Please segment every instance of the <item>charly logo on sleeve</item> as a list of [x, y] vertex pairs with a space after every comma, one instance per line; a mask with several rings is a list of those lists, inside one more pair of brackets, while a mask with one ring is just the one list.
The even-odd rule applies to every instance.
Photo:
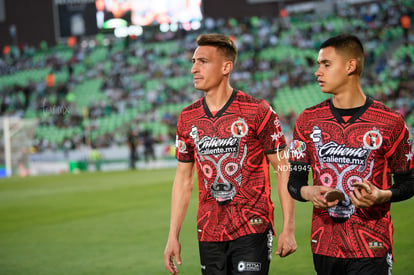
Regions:
[[293, 140], [290, 145], [289, 149], [289, 153], [292, 157], [296, 159], [300, 159], [304, 157], [305, 155], [306, 147], [306, 143], [300, 140]]
[[184, 141], [180, 139], [179, 138], [177, 134], [176, 139], [176, 146], [177, 150], [181, 153], [187, 153], [187, 147]]

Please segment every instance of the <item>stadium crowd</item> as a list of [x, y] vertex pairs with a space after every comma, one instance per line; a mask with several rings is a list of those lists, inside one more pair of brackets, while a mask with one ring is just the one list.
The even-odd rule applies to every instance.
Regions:
[[[233, 86], [255, 96], [274, 102], [280, 89], [296, 89], [311, 84], [316, 84], [314, 73], [316, 65], [315, 50], [321, 42], [331, 35], [346, 32], [357, 34], [365, 42], [367, 59], [362, 85], [368, 92], [405, 116], [408, 125], [414, 134], [414, 33], [402, 28], [400, 19], [405, 15], [413, 17], [414, 5], [411, 1], [397, 0], [386, 0], [357, 5], [343, 4], [336, 6], [334, 14], [322, 18], [317, 12], [292, 14], [286, 17], [261, 18], [257, 17], [222, 19], [205, 18], [199, 30], [162, 33], [158, 31], [144, 32], [143, 36], [118, 40], [98, 35], [94, 41], [80, 39], [73, 45], [61, 45], [48, 49], [44, 44], [40, 49], [26, 45], [4, 49], [0, 62], [0, 116], [12, 116], [24, 118], [38, 117], [40, 121], [34, 146], [38, 152], [50, 149], [59, 150], [72, 150], [91, 144], [99, 148], [127, 143], [127, 131], [132, 128], [136, 133], [151, 131], [156, 142], [174, 143], [177, 117], [182, 107], [200, 97], [202, 93], [194, 90], [190, 72], [191, 54], [195, 47], [194, 40], [200, 33], [215, 32], [231, 35], [235, 38], [240, 54], [233, 75]], [[288, 112], [278, 111], [285, 132], [289, 136], [299, 110], [292, 109]], [[87, 97], [89, 87], [82, 93], [76, 92], [80, 85], [97, 79], [97, 93], [91, 93], [91, 98], [84, 103], [79, 97]], [[126, 119], [107, 131], [99, 131], [105, 118], [124, 115]], [[40, 130], [52, 127], [66, 133], [62, 138], [53, 140], [42, 134]], [[29, 72], [41, 71], [40, 77], [24, 75]], [[278, 49], [289, 49], [288, 54], [278, 53]], [[169, 79], [181, 79], [179, 83], [170, 84]], [[153, 131], [155, 126], [168, 130], [162, 131]], [[162, 106], [173, 106], [167, 109]]]

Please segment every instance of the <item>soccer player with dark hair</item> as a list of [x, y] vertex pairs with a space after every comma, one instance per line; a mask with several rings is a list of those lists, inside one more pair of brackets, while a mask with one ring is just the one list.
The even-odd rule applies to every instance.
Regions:
[[[392, 244], [393, 224], [390, 213], [391, 203], [411, 198], [414, 193], [413, 156], [409, 133], [402, 116], [378, 101], [364, 94], [360, 82], [364, 64], [364, 51], [361, 41], [354, 35], [342, 34], [328, 39], [321, 44], [317, 61], [319, 65], [315, 75], [323, 93], [332, 94], [331, 98], [303, 111], [296, 121], [290, 154], [291, 172], [288, 185], [288, 189], [292, 197], [300, 201], [310, 201], [314, 205], [311, 230], [311, 245], [315, 269], [318, 275], [325, 274], [371, 274], [380, 275], [391, 274], [393, 258], [392, 253]], [[313, 185], [308, 185], [309, 166], [312, 170]]]
[[193, 65], [191, 71], [194, 78], [194, 87], [204, 92], [204, 97], [182, 110], [177, 126], [176, 155], [178, 162], [172, 193], [170, 230], [164, 254], [164, 260], [167, 270], [173, 274], [179, 273], [176, 264], [181, 265], [179, 234], [189, 203], [193, 185], [194, 166], [197, 170], [199, 202], [197, 218], [197, 230], [202, 274], [268, 274], [272, 249], [272, 237], [274, 233], [274, 205], [271, 199], [269, 161], [276, 171], [277, 189], [281, 204], [283, 222], [282, 231], [278, 237], [276, 254], [284, 257], [294, 252], [297, 248], [294, 233], [294, 201], [290, 196], [287, 189], [289, 174], [289, 166], [286, 142], [276, 113], [265, 100], [257, 99], [239, 90], [232, 88], [229, 80], [237, 55], [237, 49], [234, 42], [230, 37], [219, 34], [205, 34], [198, 37], [197, 46], [192, 58]]

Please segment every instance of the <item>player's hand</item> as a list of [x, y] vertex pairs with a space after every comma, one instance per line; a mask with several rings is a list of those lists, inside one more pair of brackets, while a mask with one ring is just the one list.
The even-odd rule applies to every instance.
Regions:
[[166, 246], [164, 253], [164, 263], [167, 270], [172, 274], [179, 274], [179, 270], [174, 262], [174, 259], [178, 266], [182, 264], [180, 255], [181, 247], [180, 242], [176, 239], [169, 239]]
[[357, 182], [352, 184], [354, 188], [354, 190], [350, 193], [350, 197], [352, 202], [356, 207], [361, 208], [367, 208], [372, 206], [378, 202], [381, 201], [382, 197], [382, 190], [381, 190], [371, 183], [364, 179], [363, 182]]
[[316, 208], [325, 209], [332, 207], [338, 204], [339, 200], [336, 200], [328, 202], [325, 197], [325, 194], [329, 191], [335, 189], [330, 187], [324, 186], [305, 186], [301, 188], [301, 194], [304, 199], [310, 201]]
[[294, 232], [290, 232], [288, 233], [283, 231], [279, 234], [278, 238], [277, 247], [275, 254], [280, 256], [281, 257], [285, 257], [293, 253], [297, 250], [297, 244], [295, 239]]

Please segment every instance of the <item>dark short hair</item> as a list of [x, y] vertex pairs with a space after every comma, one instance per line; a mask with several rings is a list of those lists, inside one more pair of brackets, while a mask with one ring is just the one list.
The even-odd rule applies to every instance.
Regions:
[[211, 46], [216, 47], [218, 51], [222, 52], [226, 58], [227, 58], [234, 63], [236, 62], [237, 56], [237, 48], [234, 41], [228, 36], [221, 34], [217, 34], [213, 33], [211, 34], [202, 34], [197, 37], [197, 42], [198, 46]]
[[358, 73], [361, 74], [363, 70], [365, 54], [364, 53], [364, 49], [362, 43], [358, 37], [354, 35], [350, 34], [342, 34], [335, 36], [328, 39], [320, 45], [319, 50], [328, 47], [333, 47], [336, 51], [339, 54], [347, 57], [356, 59], [358, 62]]

